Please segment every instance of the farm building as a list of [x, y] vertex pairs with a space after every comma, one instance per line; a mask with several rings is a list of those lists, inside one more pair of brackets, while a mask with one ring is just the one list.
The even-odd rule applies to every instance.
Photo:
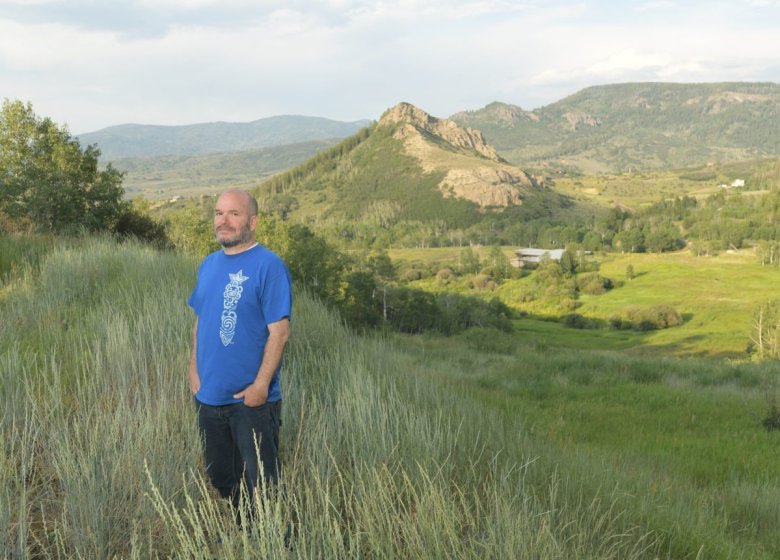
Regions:
[[519, 268], [528, 265], [536, 265], [545, 257], [555, 261], [560, 261], [563, 255], [564, 249], [551, 249], [523, 248], [515, 251], [516, 256], [511, 262], [512, 266]]

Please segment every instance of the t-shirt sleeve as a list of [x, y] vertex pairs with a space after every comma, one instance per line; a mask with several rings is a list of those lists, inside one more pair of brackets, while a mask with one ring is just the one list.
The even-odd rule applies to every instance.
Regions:
[[197, 314], [199, 310], [198, 300], [200, 299], [197, 296], [198, 286], [200, 279], [200, 273], [203, 267], [203, 263], [202, 262], [198, 269], [195, 285], [187, 301], [188, 306]]
[[291, 319], [292, 315], [292, 288], [290, 274], [285, 264], [279, 259], [269, 268], [266, 280], [263, 284], [263, 290], [261, 296], [262, 308], [265, 321], [268, 324], [277, 322], [285, 318]]

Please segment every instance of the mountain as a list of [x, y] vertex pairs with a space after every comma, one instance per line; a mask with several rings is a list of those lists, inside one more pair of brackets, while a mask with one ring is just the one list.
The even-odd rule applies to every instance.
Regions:
[[97, 144], [101, 151], [101, 161], [109, 161], [133, 157], [150, 157], [166, 155], [198, 155], [242, 151], [310, 141], [346, 138], [372, 122], [368, 120], [344, 122], [317, 117], [297, 116], [276, 116], [245, 123], [218, 122], [177, 126], [166, 126], [127, 124], [110, 127], [77, 136], [82, 145]]
[[317, 224], [360, 223], [389, 226], [405, 221], [436, 222], [449, 227], [466, 227], [482, 219], [486, 214], [563, 204], [561, 198], [527, 173], [503, 160], [477, 130], [459, 126], [451, 120], [436, 118], [409, 103], [401, 103], [386, 111], [376, 124], [324, 151], [305, 163], [265, 182], [258, 190], [258, 197], [265, 210], [274, 210]]
[[218, 154], [194, 155], [175, 155], [116, 159], [111, 163], [124, 174], [123, 185], [129, 198], [141, 195], [149, 199], [169, 198], [176, 195], [213, 194], [224, 188], [233, 187], [253, 188], [272, 175], [286, 170], [305, 161], [325, 149], [335, 144], [336, 140], [330, 139], [269, 147], [260, 149]]
[[780, 85], [772, 83], [716, 83], [706, 84], [628, 83], [590, 87], [553, 104], [529, 112], [507, 103], [494, 102], [479, 110], [456, 113], [449, 118], [460, 125], [479, 129], [500, 154], [510, 162], [527, 167], [561, 169], [572, 168], [586, 172], [649, 170], [699, 165], [716, 161], [734, 161], [780, 154]]

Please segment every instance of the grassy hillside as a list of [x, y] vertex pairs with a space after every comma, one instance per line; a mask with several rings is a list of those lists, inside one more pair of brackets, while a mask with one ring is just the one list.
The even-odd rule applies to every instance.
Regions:
[[780, 153], [780, 85], [772, 83], [715, 83], [707, 84], [629, 83], [590, 87], [560, 101], [533, 111], [524, 111], [518, 107], [496, 102], [476, 111], [459, 113], [450, 117], [460, 124], [481, 130], [488, 141], [510, 162], [528, 167], [576, 168], [588, 173], [646, 170], [702, 165], [709, 161], [735, 161]]
[[97, 144], [101, 151], [101, 160], [106, 161], [134, 157], [151, 157], [165, 155], [198, 155], [250, 150], [274, 146], [346, 137], [369, 125], [370, 121], [343, 122], [317, 117], [295, 116], [276, 116], [245, 123], [216, 122], [177, 126], [127, 124], [110, 127], [93, 132], [81, 134], [77, 137], [82, 145]]
[[[555, 351], [542, 343], [477, 329], [457, 338], [425, 337], [363, 338], [345, 330], [336, 317], [299, 290], [296, 300], [294, 331], [287, 359], [282, 455], [287, 493], [255, 506], [258, 524], [247, 533], [233, 530], [228, 515], [203, 482], [192, 405], [184, 381], [192, 316], [183, 303], [194, 279], [195, 261], [133, 245], [86, 240], [62, 247], [43, 245], [36, 261], [20, 253], [22, 262], [0, 290], [0, 318], [16, 328], [0, 330], [0, 431], [0, 550], [9, 557], [240, 558], [248, 555], [306, 558], [775, 558], [780, 551], [776, 530], [778, 495], [775, 435], [762, 431], [763, 387], [777, 380], [772, 367], [624, 356], [609, 352]], [[288, 526], [293, 527], [292, 550], [285, 548], [282, 538]]]
[[[445, 172], [425, 172], [416, 158], [406, 153], [402, 141], [394, 137], [396, 125], [375, 125], [329, 149], [294, 169], [270, 179], [257, 189], [258, 200], [266, 211], [275, 211], [318, 227], [344, 228], [345, 224], [404, 229], [404, 223], [425, 224], [429, 227], [446, 229], [465, 228], [499, 214], [504, 221], [548, 215], [568, 202], [554, 191], [539, 189], [525, 196], [522, 205], [498, 210], [482, 209], [477, 204], [460, 198], [444, 196], [438, 187]], [[452, 158], [463, 159], [461, 154], [452, 152]]]
[[180, 196], [193, 196], [203, 194], [215, 194], [227, 188], [253, 188], [272, 175], [286, 170], [299, 164], [335, 143], [336, 139], [315, 141], [236, 152], [195, 156], [181, 155], [116, 159], [113, 163], [114, 167], [126, 173], [123, 183], [128, 197], [143, 196], [150, 200]]

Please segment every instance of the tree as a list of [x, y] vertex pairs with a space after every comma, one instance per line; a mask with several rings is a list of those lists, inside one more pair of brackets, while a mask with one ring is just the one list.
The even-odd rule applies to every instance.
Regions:
[[491, 248], [486, 261], [489, 266], [487, 270], [482, 272], [489, 272], [490, 276], [497, 282], [500, 282], [510, 277], [512, 272], [512, 268], [509, 259], [503, 252], [500, 246], [496, 246], [491, 247]]
[[462, 274], [477, 273], [479, 270], [481, 265], [480, 260], [478, 255], [470, 245], [460, 251], [459, 258], [459, 269]]
[[752, 351], [758, 360], [762, 360], [770, 358], [776, 358], [780, 353], [780, 301], [776, 300], [762, 302], [754, 312], [752, 330], [750, 338]]
[[560, 265], [562, 270], [565, 275], [570, 276], [575, 274], [577, 270], [577, 263], [575, 258], [573, 252], [567, 249], [563, 251], [560, 261]]
[[71, 137], [66, 127], [59, 127], [51, 119], [38, 117], [33, 111], [31, 104], [5, 100], [0, 113], [0, 212], [12, 219], [27, 220], [38, 230], [53, 232], [69, 232], [84, 228], [89, 231], [112, 230], [127, 204], [123, 202], [122, 174], [109, 164], [105, 170], [98, 171], [98, 159], [100, 152], [94, 144], [82, 149], [77, 139]]
[[333, 303], [339, 296], [341, 282], [345, 267], [344, 256], [322, 238], [316, 235], [305, 225], [288, 223], [272, 216], [265, 216], [258, 220], [256, 231], [256, 237], [259, 242], [275, 252], [285, 261], [294, 280], [304, 285], [313, 293], [329, 303]]

